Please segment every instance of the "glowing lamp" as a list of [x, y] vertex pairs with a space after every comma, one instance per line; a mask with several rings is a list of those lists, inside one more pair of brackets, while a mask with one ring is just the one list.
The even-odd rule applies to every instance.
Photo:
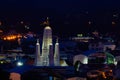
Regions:
[[17, 62], [17, 66], [23, 66], [23, 62]]

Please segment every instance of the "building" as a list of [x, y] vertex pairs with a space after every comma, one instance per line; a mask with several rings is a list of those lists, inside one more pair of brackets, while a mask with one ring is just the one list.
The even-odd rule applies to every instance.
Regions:
[[[58, 66], [60, 65], [59, 48], [59, 44], [57, 39], [55, 46], [55, 49], [53, 49], [54, 47], [53, 48], [52, 37], [52, 30], [50, 26], [49, 27], [48, 17], [47, 19], [47, 23], [48, 23], [44, 29], [43, 37], [42, 46], [42, 53], [40, 50], [40, 45], [38, 40], [37, 39], [36, 48], [36, 55], [35, 62], [35, 66], [55, 66], [53, 65]], [[54, 50], [56, 51], [53, 51]]]

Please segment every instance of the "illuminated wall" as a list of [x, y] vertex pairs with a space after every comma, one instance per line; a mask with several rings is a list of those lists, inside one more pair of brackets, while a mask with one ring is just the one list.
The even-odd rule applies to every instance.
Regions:
[[74, 61], [73, 63], [74, 65], [76, 61], [80, 61], [81, 63], [86, 64], [88, 63], [88, 57], [84, 55], [81, 54], [79, 55], [74, 56], [73, 61]]

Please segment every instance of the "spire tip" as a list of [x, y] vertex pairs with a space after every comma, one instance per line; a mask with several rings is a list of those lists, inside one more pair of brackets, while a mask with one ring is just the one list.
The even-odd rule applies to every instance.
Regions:
[[49, 17], [47, 17], [46, 22], [46, 23], [49, 27]]
[[39, 43], [39, 39], [37, 39], [37, 43]]
[[58, 36], [56, 39], [56, 43], [58, 43]]

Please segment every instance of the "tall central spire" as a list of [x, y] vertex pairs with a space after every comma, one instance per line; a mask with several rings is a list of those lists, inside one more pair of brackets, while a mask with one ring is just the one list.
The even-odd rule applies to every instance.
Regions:
[[[52, 30], [50, 26], [49, 27], [49, 22], [48, 18], [49, 20], [48, 16], [47, 19], [46, 23], [47, 23], [45, 28], [44, 29], [43, 37], [42, 48], [42, 55], [44, 59], [43, 59], [46, 63], [49, 56], [49, 47], [51, 43], [52, 45]], [[49, 64], [49, 63], [48, 62], [48, 64]]]

